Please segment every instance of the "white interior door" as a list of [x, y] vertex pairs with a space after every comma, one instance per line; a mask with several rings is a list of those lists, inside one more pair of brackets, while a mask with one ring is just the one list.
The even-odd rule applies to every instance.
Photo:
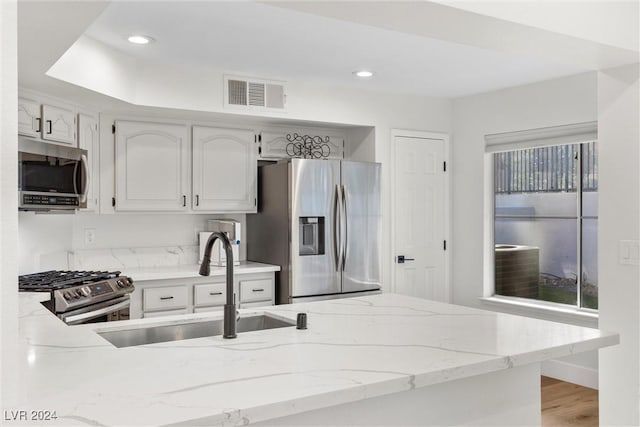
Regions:
[[[395, 292], [408, 295], [441, 301], [448, 301], [448, 287], [446, 283], [445, 240], [445, 173], [444, 169], [445, 153], [445, 141], [440, 139], [394, 136], [394, 170], [395, 176], [393, 193], [394, 211], [394, 232]], [[398, 257], [404, 257], [404, 262]]]

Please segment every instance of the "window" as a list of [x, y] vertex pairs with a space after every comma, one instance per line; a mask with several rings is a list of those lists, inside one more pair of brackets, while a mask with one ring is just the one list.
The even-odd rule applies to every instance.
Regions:
[[520, 297], [573, 305], [581, 308], [598, 309], [597, 258], [597, 198], [598, 178], [596, 141], [581, 143], [534, 147], [493, 153], [494, 193], [495, 295]]

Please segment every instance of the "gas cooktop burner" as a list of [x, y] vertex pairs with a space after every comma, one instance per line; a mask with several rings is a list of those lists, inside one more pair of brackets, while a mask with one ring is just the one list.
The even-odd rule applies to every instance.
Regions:
[[113, 278], [119, 277], [120, 271], [111, 272], [105, 271], [48, 271], [46, 272], [38, 273], [19, 276], [19, 290], [33, 292], [45, 292], [72, 287], [85, 284], [96, 282]]

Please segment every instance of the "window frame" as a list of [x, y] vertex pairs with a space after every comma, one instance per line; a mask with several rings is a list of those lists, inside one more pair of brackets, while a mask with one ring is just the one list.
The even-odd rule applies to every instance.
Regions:
[[483, 294], [480, 299], [489, 306], [496, 307], [507, 305], [518, 311], [552, 313], [552, 317], [560, 316], [565, 322], [568, 316], [575, 323], [581, 324], [586, 320], [590, 323], [597, 323], [598, 309], [581, 307], [582, 277], [583, 273], [581, 243], [583, 222], [582, 199], [583, 182], [582, 145], [580, 145], [578, 162], [577, 197], [578, 208], [577, 215], [578, 238], [577, 263], [578, 276], [576, 304], [572, 305], [533, 299], [496, 295], [495, 290], [495, 224], [494, 153], [508, 151], [554, 145], [581, 144], [593, 141], [597, 142], [597, 122], [581, 123], [519, 131], [485, 135], [485, 161], [484, 186], [485, 190], [484, 241], [484, 254]]

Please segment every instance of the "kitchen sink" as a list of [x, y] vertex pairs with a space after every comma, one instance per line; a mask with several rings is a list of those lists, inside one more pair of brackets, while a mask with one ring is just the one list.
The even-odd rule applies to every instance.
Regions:
[[[157, 326], [140, 327], [107, 331], [97, 331], [98, 334], [118, 348], [148, 344], [222, 335], [223, 331], [223, 318], [214, 320], [198, 321], [186, 323]], [[268, 314], [241, 316], [237, 322], [237, 333], [295, 326], [295, 321], [273, 316]]]

